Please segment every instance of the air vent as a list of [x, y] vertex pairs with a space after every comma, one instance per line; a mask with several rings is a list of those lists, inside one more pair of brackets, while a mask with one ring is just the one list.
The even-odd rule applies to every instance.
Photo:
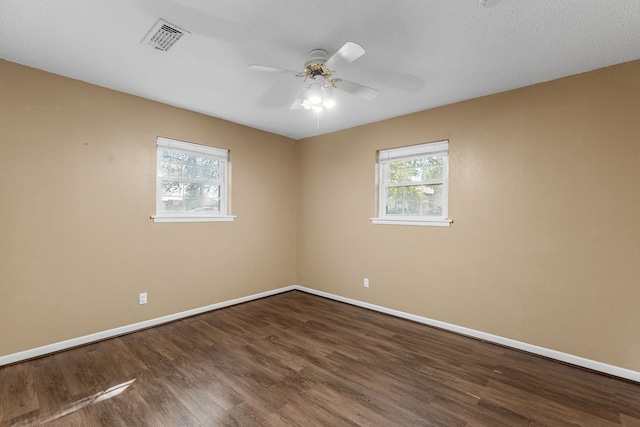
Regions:
[[185, 34], [189, 34], [188, 32], [180, 28], [161, 19], [156, 24], [149, 32], [143, 41], [145, 43], [156, 48], [157, 49], [163, 51], [167, 51]]

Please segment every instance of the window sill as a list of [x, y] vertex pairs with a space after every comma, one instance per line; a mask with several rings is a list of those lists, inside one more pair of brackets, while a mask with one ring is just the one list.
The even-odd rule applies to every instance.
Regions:
[[154, 216], [151, 216], [155, 223], [163, 223], [172, 222], [176, 223], [183, 222], [229, 222], [235, 220], [236, 216], [227, 215], [213, 216], [199, 216], [195, 215], [191, 216], [177, 215], [158, 215]]
[[393, 225], [425, 226], [449, 227], [453, 220], [449, 219], [432, 219], [428, 220], [420, 219], [411, 219], [389, 218], [371, 218], [372, 224]]

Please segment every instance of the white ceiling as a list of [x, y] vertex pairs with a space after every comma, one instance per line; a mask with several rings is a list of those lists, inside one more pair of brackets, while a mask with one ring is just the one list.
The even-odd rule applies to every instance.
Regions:
[[[478, 0], [269, 0], [0, 0], [0, 58], [297, 139], [326, 133], [476, 97], [521, 87], [640, 58], [640, 2], [635, 0], [502, 0], [492, 7], [481, 7]], [[251, 63], [302, 71], [309, 50], [323, 48], [332, 54], [349, 40], [364, 46], [366, 54], [334, 75], [379, 89], [379, 96], [370, 102], [342, 92], [337, 95], [338, 106], [320, 114], [304, 110], [289, 110], [290, 105], [304, 85], [301, 77], [256, 72], [247, 68]], [[165, 53], [140, 42], [160, 18], [191, 32]]]

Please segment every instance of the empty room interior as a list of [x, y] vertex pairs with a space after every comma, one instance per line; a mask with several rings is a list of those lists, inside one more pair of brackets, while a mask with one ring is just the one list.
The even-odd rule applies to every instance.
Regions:
[[0, 426], [47, 425], [512, 425], [640, 426], [640, 30], [640, 6], [635, 1], [475, 0], [275, 2], [174, 0], [94, 1], [0, 0]]

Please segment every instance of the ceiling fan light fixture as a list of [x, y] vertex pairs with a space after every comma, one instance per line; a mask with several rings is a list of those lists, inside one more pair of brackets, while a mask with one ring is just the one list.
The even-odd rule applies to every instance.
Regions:
[[309, 99], [305, 99], [301, 102], [301, 106], [306, 110], [313, 110], [317, 112], [319, 112], [323, 111], [325, 106], [322, 102], [314, 103], [308, 100]]
[[312, 104], [321, 104], [322, 102], [323, 96], [321, 87], [317, 85], [310, 85], [307, 91], [305, 98], [309, 100]]
[[302, 95], [302, 100], [300, 105], [307, 110], [313, 110], [317, 112], [321, 112], [326, 108], [334, 107], [335, 103], [331, 95], [332, 94], [331, 90], [327, 91], [327, 87], [316, 83], [315, 83], [308, 86], [304, 91]]
[[316, 105], [317, 104], [321, 104], [322, 102], [322, 98], [318, 96], [314, 95], [309, 98], [308, 97], [308, 101], [312, 104]]
[[302, 100], [300, 105], [304, 108], [304, 109], [309, 110], [313, 108], [314, 104], [313, 104], [306, 98]]
[[322, 105], [326, 108], [331, 108], [335, 106], [336, 104], [335, 100], [332, 98], [326, 98], [328, 99], [324, 99]]
[[323, 107], [327, 108], [331, 108], [335, 106], [336, 104], [335, 100], [333, 97], [333, 88], [329, 85], [325, 85], [323, 88], [323, 94], [322, 103]]

